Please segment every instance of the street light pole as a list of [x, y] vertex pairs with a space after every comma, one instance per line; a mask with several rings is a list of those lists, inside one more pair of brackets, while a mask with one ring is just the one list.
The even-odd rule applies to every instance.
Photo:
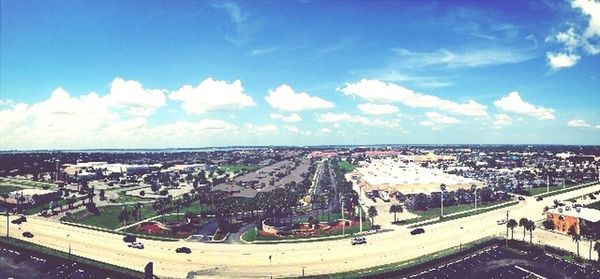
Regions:
[[342, 236], [346, 235], [345, 234], [345, 227], [344, 210], [344, 198], [342, 195], [341, 207], [342, 223]]

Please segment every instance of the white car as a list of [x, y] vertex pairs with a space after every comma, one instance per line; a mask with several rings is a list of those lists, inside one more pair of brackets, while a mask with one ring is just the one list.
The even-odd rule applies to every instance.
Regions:
[[502, 225], [507, 223], [507, 220], [505, 219], [499, 219], [501, 220], [497, 220], [497, 224], [500, 225]]
[[353, 245], [362, 244], [366, 244], [367, 242], [365, 237], [357, 237], [353, 239], [352, 238], [351, 243]]
[[128, 243], [128, 247], [140, 249], [144, 249], [144, 245], [140, 242], [130, 242], [132, 243]]

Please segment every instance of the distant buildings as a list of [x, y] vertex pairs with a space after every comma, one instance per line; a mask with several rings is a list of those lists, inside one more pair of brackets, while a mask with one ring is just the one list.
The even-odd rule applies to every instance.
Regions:
[[[21, 205], [26, 207], [31, 206], [38, 204], [42, 204], [47, 203], [51, 201], [55, 201], [60, 199], [62, 195], [62, 192], [58, 191], [45, 190], [41, 189], [23, 189], [8, 193], [9, 197], [4, 201], [9, 204], [16, 205]], [[18, 201], [22, 197], [22, 201]]]

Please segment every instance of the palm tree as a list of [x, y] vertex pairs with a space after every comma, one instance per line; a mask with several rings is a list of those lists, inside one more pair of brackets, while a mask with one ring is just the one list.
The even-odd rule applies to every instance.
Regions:
[[473, 184], [471, 185], [471, 189], [473, 192], [474, 200], [475, 208], [477, 208], [477, 185]]
[[591, 261], [591, 258], [593, 242], [598, 239], [600, 232], [598, 231], [600, 227], [596, 226], [594, 226], [591, 224], [586, 222], [582, 222], [580, 225], [581, 235], [585, 238], [590, 241], [589, 254], [589, 258]]
[[519, 227], [523, 227], [523, 241], [525, 241], [525, 235], [527, 227], [529, 223], [529, 220], [526, 218], [521, 218], [518, 223], [519, 225]]
[[527, 225], [526, 227], [529, 232], [530, 238], [530, 244], [532, 244], [532, 233], [536, 228], [535, 222], [531, 220], [530, 220]]
[[394, 223], [398, 222], [397, 221], [396, 214], [398, 213], [402, 213], [403, 211], [403, 209], [401, 205], [392, 205], [390, 206], [390, 210], [389, 212], [394, 214]]
[[124, 205], [119, 215], [119, 220], [122, 221], [123, 221], [125, 227], [127, 224], [128, 219], [129, 221], [129, 213]]
[[514, 239], [514, 228], [518, 226], [517, 220], [511, 219], [507, 222], [506, 226], [511, 230], [511, 239]]
[[578, 257], [580, 257], [579, 246], [579, 242], [581, 239], [581, 238], [580, 234], [576, 232], [575, 226], [571, 226], [568, 231], [568, 236], [569, 234], [572, 238], [574, 242], [575, 241], [577, 245], [577, 253]]
[[374, 216], [375, 218], [378, 214], [377, 210], [374, 206], [370, 206], [368, 210], [368, 215], [371, 219], [371, 225], [374, 225]]

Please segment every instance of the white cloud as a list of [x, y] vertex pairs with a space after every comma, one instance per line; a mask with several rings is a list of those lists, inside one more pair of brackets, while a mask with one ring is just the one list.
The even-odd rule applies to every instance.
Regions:
[[506, 49], [476, 49], [459, 52], [442, 49], [432, 52], [416, 52], [400, 48], [395, 50], [401, 59], [400, 63], [409, 65], [412, 67], [435, 66], [443, 66], [451, 68], [466, 67], [479, 67], [495, 65], [518, 63], [532, 58], [532, 56], [522, 51], [518, 51]]
[[504, 127], [512, 125], [512, 118], [509, 116], [505, 114], [496, 114], [494, 120], [494, 126], [499, 129]]
[[447, 125], [451, 125], [461, 123], [459, 122], [461, 121], [456, 118], [444, 115], [440, 113], [436, 112], [426, 112], [425, 115], [427, 118], [427, 120], [421, 121], [420, 120], [419, 125], [423, 126], [430, 127], [435, 130], [440, 129], [445, 126]]
[[575, 54], [547, 52], [548, 65], [553, 69], [555, 70], [572, 67], [576, 65], [578, 61], [581, 57]]
[[504, 111], [518, 114], [527, 115], [542, 120], [555, 119], [554, 113], [554, 109], [550, 108], [546, 108], [541, 106], [536, 106], [532, 104], [525, 102], [521, 97], [518, 92], [514, 91], [498, 100], [494, 101], [494, 105]]
[[596, 1], [584, 0], [572, 0], [571, 4], [573, 8], [579, 8], [585, 15], [589, 16], [589, 20], [588, 25], [583, 35], [587, 38], [595, 37], [596, 36], [600, 36], [600, 3]]
[[575, 119], [568, 121], [567, 125], [570, 127], [574, 127], [578, 128], [585, 127], [590, 127], [592, 126], [585, 121], [585, 120], [578, 119]]
[[240, 80], [236, 80], [230, 84], [225, 81], [216, 80], [208, 78], [195, 87], [189, 85], [185, 85], [179, 89], [169, 94], [169, 99], [182, 102], [181, 108], [185, 111], [194, 114], [202, 114], [209, 111], [232, 110], [242, 109], [246, 107], [255, 106], [253, 99], [248, 95], [245, 94]]
[[273, 90], [269, 90], [269, 94], [264, 98], [272, 107], [282, 111], [295, 112], [306, 110], [321, 109], [330, 108], [334, 107], [334, 104], [321, 98], [315, 96], [311, 96], [303, 92], [297, 93], [289, 86], [284, 84]]
[[278, 129], [275, 125], [271, 124], [261, 126], [250, 123], [244, 123], [244, 128], [248, 133], [252, 134], [261, 135], [278, 131]]
[[595, 127], [596, 129], [600, 129], [600, 125], [596, 125]]
[[309, 131], [303, 131], [298, 128], [295, 126], [284, 126], [285, 129], [289, 132], [298, 134], [306, 136], [310, 136], [312, 133]]
[[373, 115], [381, 115], [392, 114], [398, 112], [399, 110], [398, 108], [392, 105], [386, 104], [379, 104], [367, 103], [365, 104], [359, 104], [358, 107], [363, 113]]
[[165, 105], [165, 94], [166, 90], [154, 89], [144, 89], [140, 82], [133, 80], [127, 80], [118, 77], [111, 81], [109, 94], [103, 97], [104, 100], [110, 107], [127, 108], [126, 113], [131, 115], [140, 116], [150, 116], [156, 109]]
[[585, 29], [582, 35], [580, 30], [585, 28], [573, 24], [567, 31], [559, 33], [546, 39], [547, 42], [557, 42], [563, 45], [563, 50], [559, 52], [547, 52], [548, 63], [551, 68], [555, 70], [575, 66], [581, 57], [579, 49], [583, 49], [587, 54], [594, 55], [600, 54], [600, 46], [597, 39], [600, 35], [600, 3], [594, 0], [573, 0], [571, 3], [572, 8], [580, 10], [582, 14], [589, 18], [588, 24]]
[[[355, 123], [366, 126], [380, 126], [390, 128], [399, 128], [399, 123], [396, 121], [392, 121], [376, 119], [371, 119], [361, 116], [357, 116], [351, 115], [347, 113], [326, 113], [318, 116], [316, 121], [323, 123], [333, 123], [338, 124], [341, 122]], [[339, 127], [338, 125], [334, 127]]]
[[332, 132], [332, 130], [328, 128], [321, 128], [319, 131], [322, 133], [328, 133]]
[[271, 113], [270, 116], [273, 119], [280, 120], [284, 122], [298, 122], [302, 121], [302, 119], [299, 114], [295, 113], [291, 113], [290, 115], [286, 115], [277, 113]]
[[472, 100], [464, 103], [458, 103], [451, 101], [442, 99], [436, 96], [419, 93], [394, 83], [388, 83], [378, 80], [370, 80], [364, 79], [355, 83], [348, 83], [343, 87], [336, 89], [346, 95], [357, 96], [371, 102], [388, 103], [395, 102], [399, 102], [410, 107], [436, 109], [442, 110], [456, 114], [479, 117], [487, 116], [486, 106], [480, 104]]

